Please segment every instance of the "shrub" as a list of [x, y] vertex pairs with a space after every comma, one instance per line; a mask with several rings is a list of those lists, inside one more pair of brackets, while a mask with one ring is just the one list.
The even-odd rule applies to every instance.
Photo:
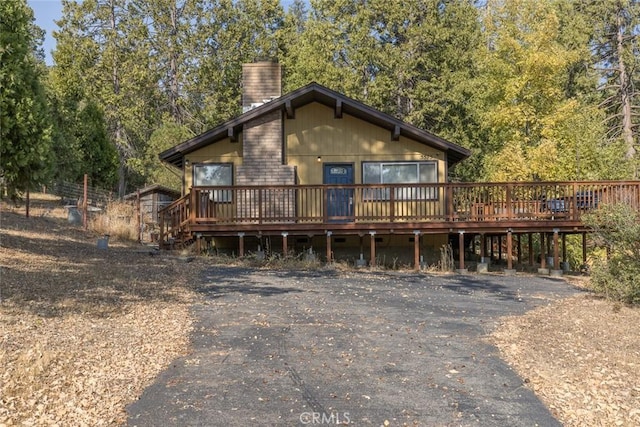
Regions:
[[608, 256], [602, 259], [597, 259], [592, 268], [591, 284], [595, 291], [601, 293], [609, 299], [632, 304], [640, 304], [640, 212], [628, 205], [618, 204], [614, 205], [602, 205], [596, 210], [584, 216], [584, 222], [593, 230], [597, 245], [606, 247]]
[[121, 202], [111, 202], [106, 206], [105, 210], [91, 217], [88, 225], [91, 230], [99, 234], [108, 235], [117, 240], [129, 240], [134, 241], [138, 239], [137, 221], [136, 214], [136, 208], [132, 204]]

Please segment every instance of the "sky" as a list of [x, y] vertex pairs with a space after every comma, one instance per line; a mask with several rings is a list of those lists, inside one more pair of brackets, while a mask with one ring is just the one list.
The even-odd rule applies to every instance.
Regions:
[[[45, 31], [45, 39], [43, 44], [43, 48], [45, 55], [45, 61], [47, 65], [52, 65], [53, 61], [51, 53], [55, 48], [55, 40], [53, 36], [53, 31], [57, 30], [58, 28], [54, 21], [59, 20], [62, 14], [62, 0], [27, 0], [28, 5], [32, 8], [34, 12], [36, 25]], [[286, 9], [294, 0], [281, 0], [282, 3]]]
[[58, 28], [54, 21], [61, 19], [62, 9], [62, 4], [61, 0], [27, 0], [28, 5], [33, 9], [36, 21], [35, 24], [46, 32], [43, 47], [45, 54], [45, 60], [48, 65], [52, 65], [53, 61], [51, 55], [51, 51], [55, 49], [55, 40], [52, 32]]

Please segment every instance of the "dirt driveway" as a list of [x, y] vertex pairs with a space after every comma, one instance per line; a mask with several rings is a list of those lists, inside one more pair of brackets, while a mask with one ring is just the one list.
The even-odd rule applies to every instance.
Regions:
[[318, 271], [308, 272], [285, 272], [218, 266], [208, 269], [201, 288], [205, 298], [193, 308], [197, 323], [192, 336], [193, 353], [174, 362], [145, 392], [139, 401], [128, 407], [129, 426], [247, 426], [254, 425], [287, 426], [300, 425], [447, 426], [547, 426], [560, 425], [540, 401], [498, 356], [498, 350], [483, 338], [495, 327], [500, 316], [520, 313], [581, 291], [560, 280], [538, 277], [486, 275], [431, 275], [407, 273]]

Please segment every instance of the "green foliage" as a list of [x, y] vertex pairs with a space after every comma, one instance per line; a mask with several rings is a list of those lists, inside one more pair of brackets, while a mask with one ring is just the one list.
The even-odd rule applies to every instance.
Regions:
[[[133, 182], [165, 181], [155, 159], [160, 149], [206, 130], [241, 113], [241, 64], [266, 59], [277, 59], [284, 67], [284, 92], [315, 81], [470, 149], [473, 156], [453, 170], [452, 178], [460, 180], [572, 180], [630, 178], [639, 164], [628, 138], [629, 125], [637, 141], [638, 120], [636, 87], [640, 87], [640, 66], [637, 52], [638, 2], [634, 0], [577, 2], [572, 0], [489, 0], [481, 4], [472, 0], [420, 0], [405, 2], [378, 0], [296, 0], [285, 13], [279, 0], [65, 0], [50, 79], [55, 168], [55, 175], [73, 177], [86, 170], [95, 171], [93, 180], [113, 185], [112, 154], [117, 153], [119, 193], [123, 195]], [[38, 54], [33, 42], [25, 41], [35, 59]], [[618, 120], [630, 111], [631, 122]], [[19, 73], [21, 80], [30, 79], [28, 73]], [[3, 31], [2, 37], [9, 39], [13, 33]], [[39, 34], [31, 25], [32, 40]], [[620, 44], [612, 35], [623, 34]]]
[[35, 185], [45, 183], [49, 175], [50, 164], [51, 127], [49, 123], [49, 114], [46, 96], [41, 80], [43, 73], [43, 64], [37, 57], [37, 44], [40, 31], [33, 23], [33, 13], [24, 0], [0, 2], [0, 170], [0, 175], [10, 197], [15, 198], [22, 192]]
[[603, 294], [610, 299], [627, 303], [640, 304], [640, 213], [631, 205], [617, 204], [615, 205], [603, 205], [593, 212], [585, 215], [583, 218], [586, 224], [593, 229], [597, 244], [606, 247], [609, 254], [607, 259], [598, 259], [592, 269], [591, 280], [594, 290]]
[[[487, 89], [480, 94], [484, 108], [478, 111], [490, 140], [483, 151], [487, 157], [485, 174], [489, 180], [531, 180], [534, 176], [544, 180], [575, 179], [579, 168], [577, 162], [582, 146], [591, 147], [596, 145], [605, 129], [594, 127], [596, 117], [580, 99], [566, 97], [567, 92], [573, 91], [571, 74], [582, 60], [584, 51], [563, 43], [566, 38], [562, 32], [558, 11], [550, 1], [532, 2], [521, 0], [512, 0], [504, 2], [489, 2], [485, 19], [487, 47], [480, 57], [481, 73], [479, 78]], [[586, 127], [591, 132], [583, 133]], [[512, 163], [505, 167], [505, 161]]]
[[174, 120], [166, 118], [163, 124], [151, 135], [143, 157], [131, 166], [138, 171], [141, 175], [146, 177], [146, 184], [159, 184], [169, 188], [179, 190], [181, 187], [181, 175], [179, 170], [175, 170], [172, 166], [166, 165], [161, 163], [158, 157], [159, 153], [174, 146], [179, 143], [188, 139], [193, 135], [186, 126], [178, 124]]

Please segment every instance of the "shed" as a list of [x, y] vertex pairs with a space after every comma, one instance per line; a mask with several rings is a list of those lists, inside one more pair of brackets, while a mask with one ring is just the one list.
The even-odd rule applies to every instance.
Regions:
[[169, 205], [180, 197], [180, 192], [157, 184], [145, 187], [127, 195], [123, 198], [127, 201], [131, 201], [135, 202], [139, 195], [140, 213], [145, 220], [144, 222], [151, 225], [155, 225], [159, 223], [158, 212]]

